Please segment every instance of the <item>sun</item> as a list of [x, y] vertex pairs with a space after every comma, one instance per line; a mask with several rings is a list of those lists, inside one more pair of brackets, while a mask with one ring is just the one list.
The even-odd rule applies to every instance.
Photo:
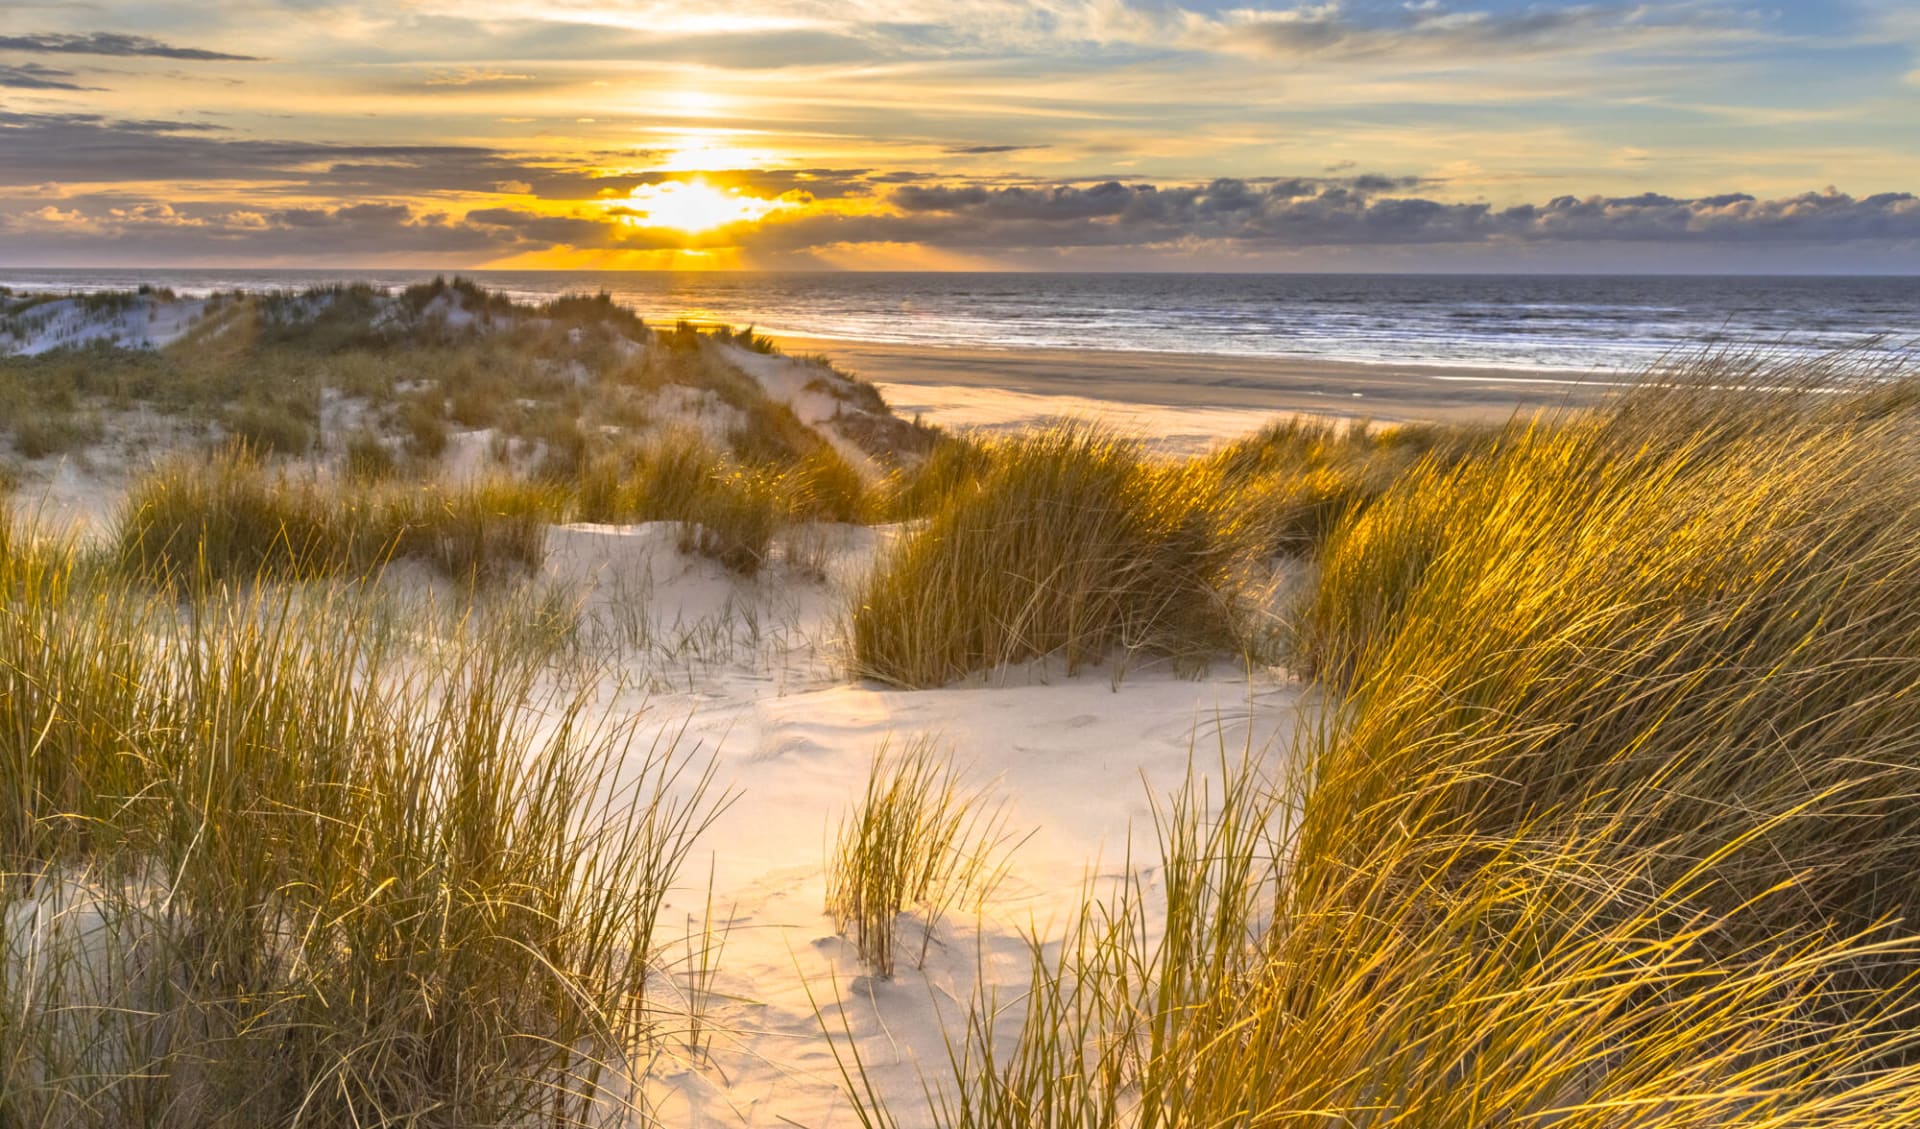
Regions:
[[786, 201], [760, 198], [745, 194], [737, 187], [722, 189], [698, 178], [686, 181], [669, 181], [635, 187], [617, 210], [623, 222], [635, 226], [672, 228], [690, 234], [704, 232], [734, 223], [758, 220], [771, 213], [792, 206]]

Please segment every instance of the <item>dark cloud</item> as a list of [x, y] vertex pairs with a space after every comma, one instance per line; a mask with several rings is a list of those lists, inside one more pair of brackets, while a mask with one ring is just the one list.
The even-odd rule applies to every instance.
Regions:
[[371, 204], [264, 211], [232, 205], [173, 205], [157, 202], [105, 205], [71, 201], [0, 217], [0, 245], [50, 257], [108, 244], [119, 261], [175, 262], [208, 259], [254, 262], [356, 261], [395, 254], [466, 261], [491, 258], [522, 249], [513, 235], [470, 224], [440, 212], [426, 212], [400, 204]]
[[[1452, 12], [1433, 6], [1381, 10], [1368, 8], [1350, 11], [1337, 3], [1278, 11], [1253, 12], [1230, 25], [1226, 33], [1236, 42], [1278, 56], [1341, 58], [1435, 56], [1455, 61], [1477, 57], [1497, 58], [1556, 51], [1618, 47], [1692, 27], [1715, 16], [1676, 6], [1666, 12], [1644, 5], [1603, 4], [1556, 7], [1539, 6], [1504, 12]], [[1720, 13], [1718, 26], [1724, 31], [1725, 14]]]
[[75, 77], [73, 72], [31, 63], [16, 65], [0, 64], [0, 87], [28, 89], [83, 91], [99, 89], [82, 85], [68, 80]]
[[483, 147], [418, 145], [332, 145], [323, 143], [235, 138], [219, 125], [195, 122], [114, 120], [95, 114], [41, 114], [0, 111], [0, 187], [49, 182], [82, 185], [164, 182], [203, 184], [241, 182], [260, 195], [403, 195], [450, 191], [484, 192], [503, 181], [525, 181], [548, 169]]
[[944, 152], [954, 155], [986, 155], [1043, 149], [1048, 146], [1029, 144], [983, 144], [966, 146], [948, 146]]
[[1361, 176], [1350, 183], [1314, 183], [1304, 178], [1257, 183], [1230, 178], [1181, 188], [1114, 182], [1046, 189], [960, 184], [904, 187], [892, 195], [897, 214], [847, 215], [815, 214], [768, 226], [758, 241], [789, 252], [829, 244], [925, 243], [955, 250], [1038, 250], [1083, 247], [1169, 247], [1209, 245], [1239, 251], [1318, 247], [1607, 243], [1712, 244], [1826, 244], [1920, 240], [1920, 199], [1907, 192], [1857, 198], [1835, 190], [1767, 200], [1739, 193], [1685, 199], [1650, 193], [1629, 197], [1571, 196], [1500, 209], [1481, 203], [1374, 194]]
[[260, 61], [257, 57], [175, 46], [144, 36], [117, 33], [95, 32], [83, 34], [37, 34], [0, 36], [0, 50], [55, 54], [79, 54], [124, 57], [152, 57], [179, 60], [214, 61]]
[[671, 182], [704, 180], [731, 187], [765, 198], [801, 193], [814, 200], [841, 199], [874, 195], [878, 185], [898, 182], [893, 178], [923, 174], [876, 173], [866, 169], [809, 168], [772, 170], [758, 169], [656, 170], [627, 174], [596, 175], [587, 171], [544, 169], [530, 170], [522, 179], [536, 196], [546, 199], [561, 200], [628, 195], [634, 188]]
[[875, 172], [861, 168], [735, 169], [599, 174], [594, 168], [658, 159], [658, 152], [613, 152], [563, 158], [549, 154], [513, 154], [477, 146], [413, 145], [350, 145], [231, 137], [223, 127], [204, 123], [113, 120], [97, 114], [0, 112], [0, 188], [49, 182], [96, 186], [174, 181], [197, 184], [242, 183], [258, 195], [324, 195], [407, 196], [428, 193], [492, 193], [509, 183], [543, 199], [568, 200], [625, 195], [644, 185], [704, 178], [764, 197], [801, 193], [815, 201], [872, 196], [880, 187], [924, 174]]

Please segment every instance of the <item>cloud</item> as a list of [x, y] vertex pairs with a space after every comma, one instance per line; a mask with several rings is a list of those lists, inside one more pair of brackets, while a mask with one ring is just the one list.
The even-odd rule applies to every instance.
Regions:
[[512, 237], [462, 222], [443, 212], [426, 212], [405, 204], [360, 204], [321, 208], [256, 209], [239, 206], [174, 205], [148, 201], [61, 210], [51, 205], [0, 217], [1, 243], [19, 247], [22, 254], [56, 255], [110, 246], [121, 261], [182, 261], [192, 258], [222, 258], [232, 261], [351, 261], [395, 254], [482, 260], [515, 250]]
[[985, 155], [1044, 149], [1048, 146], [1033, 144], [982, 144], [963, 146], [948, 146], [943, 152], [954, 155]]
[[452, 70], [435, 71], [424, 83], [429, 86], [463, 86], [509, 82], [529, 82], [534, 77], [528, 74], [504, 72], [488, 69], [463, 67]]
[[1741, 18], [1727, 11], [1687, 5], [1604, 4], [1536, 5], [1501, 11], [1454, 11], [1437, 4], [1407, 4], [1396, 8], [1370, 5], [1354, 8], [1336, 1], [1277, 10], [1254, 8], [1232, 9], [1216, 20], [1183, 12], [1187, 41], [1213, 49], [1299, 59], [1433, 59], [1452, 63], [1565, 53], [1607, 52], [1647, 46], [1672, 46], [1681, 38], [1728, 40], [1754, 35]]
[[96, 90], [100, 88], [84, 86], [67, 80], [75, 77], [73, 72], [31, 63], [15, 65], [0, 64], [0, 88], [82, 91]]
[[180, 60], [211, 61], [260, 61], [257, 57], [193, 48], [177, 47], [146, 36], [103, 32], [82, 34], [40, 34], [0, 36], [0, 50], [57, 54], [80, 54], [123, 57], [153, 57]]
[[922, 243], [952, 250], [1021, 251], [1083, 247], [1212, 247], [1232, 252], [1303, 248], [1462, 245], [1493, 246], [1622, 243], [1767, 245], [1920, 242], [1920, 198], [1910, 193], [1886, 193], [1859, 198], [1833, 190], [1765, 200], [1741, 192], [1682, 199], [1652, 193], [1629, 197], [1563, 195], [1541, 203], [1498, 208], [1488, 204], [1385, 194], [1373, 182], [1402, 183], [1395, 178], [1357, 177], [1347, 184], [1314, 183], [1301, 178], [1255, 182], [1227, 177], [1199, 185], [1165, 187], [1112, 181], [1090, 186], [909, 185], [889, 198], [897, 211], [865, 215], [817, 214], [765, 228], [762, 241], [788, 251], [833, 244]]
[[225, 128], [210, 123], [114, 119], [86, 113], [23, 113], [0, 110], [0, 187], [45, 182], [90, 185], [132, 184], [177, 181], [197, 184], [240, 183], [260, 195], [406, 195], [433, 192], [489, 192], [502, 181], [536, 181], [553, 169], [483, 147], [432, 145], [337, 145], [314, 142], [250, 139], [225, 136]]

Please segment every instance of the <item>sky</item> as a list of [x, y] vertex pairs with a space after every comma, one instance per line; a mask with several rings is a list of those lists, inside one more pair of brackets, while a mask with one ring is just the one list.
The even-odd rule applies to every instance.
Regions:
[[1613, 3], [1421, 0], [1260, 3], [1249, 0], [245, 0], [228, 3], [0, 0], [0, 265], [683, 269], [1150, 270], [1920, 273], [1920, 3], [1899, 1]]

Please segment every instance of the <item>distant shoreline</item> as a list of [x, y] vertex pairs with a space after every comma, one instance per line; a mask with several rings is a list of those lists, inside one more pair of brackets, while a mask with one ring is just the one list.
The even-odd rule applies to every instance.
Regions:
[[[1063, 414], [1078, 414], [1089, 404], [1254, 416], [1321, 414], [1384, 421], [1498, 422], [1514, 414], [1595, 403], [1635, 382], [1629, 373], [1379, 363], [1297, 358], [1036, 347], [931, 346], [775, 334], [782, 349], [794, 354], [822, 354], [846, 371], [881, 385], [903, 412], [926, 408], [936, 423], [997, 423], [999, 419], [968, 419], [966, 400], [994, 393], [1060, 400]], [[932, 405], [950, 405], [958, 415], [945, 418]]]

